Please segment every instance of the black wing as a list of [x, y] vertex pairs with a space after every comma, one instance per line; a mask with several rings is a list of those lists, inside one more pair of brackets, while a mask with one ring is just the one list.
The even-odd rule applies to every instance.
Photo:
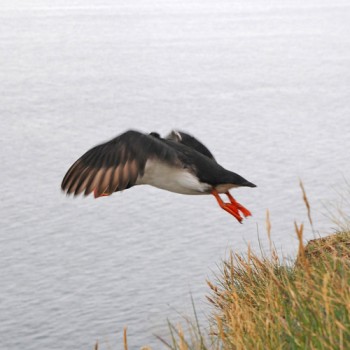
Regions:
[[73, 164], [65, 175], [61, 185], [62, 190], [69, 194], [78, 195], [83, 192], [87, 195], [94, 191], [96, 197], [104, 194], [108, 194], [128, 188], [134, 185], [139, 175], [143, 176], [147, 159], [154, 158], [172, 163], [176, 163], [178, 159], [176, 151], [157, 138], [151, 135], [146, 135], [139, 132], [130, 130], [103, 144], [96, 146], [88, 151]]
[[193, 136], [181, 131], [177, 131], [173, 130], [165, 139], [170, 140], [186, 145], [186, 146], [191, 148], [202, 154], [215, 161], [215, 159], [211, 152], [210, 152], [206, 146], [205, 146], [198, 140], [194, 137]]

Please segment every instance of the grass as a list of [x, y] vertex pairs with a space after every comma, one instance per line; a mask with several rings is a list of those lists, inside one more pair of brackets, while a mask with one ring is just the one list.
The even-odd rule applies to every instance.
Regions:
[[[212, 321], [216, 330], [216, 334], [220, 341], [218, 348], [225, 349], [345, 349], [346, 344], [350, 344], [350, 267], [349, 252], [350, 233], [343, 233], [338, 237], [332, 237], [329, 241], [337, 243], [338, 248], [326, 241], [311, 243], [299, 253], [298, 260], [294, 266], [290, 266], [276, 258], [262, 258], [250, 252], [246, 258], [232, 254], [229, 260], [223, 263], [221, 274], [215, 284], [208, 283], [211, 289], [210, 301], [214, 307], [213, 317]], [[343, 240], [347, 243], [342, 244]]]
[[[159, 339], [166, 348], [174, 350], [192, 350], [287, 349], [348, 349], [350, 342], [350, 231], [343, 231], [327, 237], [311, 240], [305, 247], [303, 241], [304, 226], [295, 223], [295, 229], [299, 242], [298, 256], [294, 264], [289, 263], [278, 255], [271, 242], [269, 255], [254, 253], [249, 247], [246, 255], [231, 253], [228, 259], [222, 262], [220, 271], [215, 281], [207, 281], [210, 291], [207, 298], [212, 306], [212, 311], [207, 332], [202, 332], [194, 310], [194, 320], [185, 319], [185, 332], [181, 326], [175, 326], [169, 323], [170, 340]], [[301, 183], [304, 201], [308, 212], [309, 221], [312, 227], [311, 211], [304, 189]], [[268, 212], [266, 224], [269, 239], [271, 227]], [[126, 330], [123, 338], [127, 349]]]

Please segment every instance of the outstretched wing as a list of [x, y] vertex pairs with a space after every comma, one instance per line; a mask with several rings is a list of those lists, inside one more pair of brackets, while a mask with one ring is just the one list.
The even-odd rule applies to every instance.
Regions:
[[205, 145], [202, 144], [199, 140], [194, 137], [193, 136], [181, 131], [177, 131], [173, 130], [165, 139], [170, 140], [186, 145], [186, 146], [191, 148], [202, 154], [215, 161], [215, 158]]
[[154, 136], [143, 134], [139, 132], [130, 130], [103, 144], [96, 146], [88, 151], [72, 165], [64, 177], [61, 186], [62, 190], [69, 194], [78, 195], [83, 192], [85, 196], [94, 191], [96, 197], [106, 194], [111, 194], [116, 191], [120, 191], [135, 185], [136, 181], [139, 176], [143, 176], [145, 170], [145, 166], [148, 159], [157, 159], [173, 163], [177, 161], [177, 155], [176, 151]]

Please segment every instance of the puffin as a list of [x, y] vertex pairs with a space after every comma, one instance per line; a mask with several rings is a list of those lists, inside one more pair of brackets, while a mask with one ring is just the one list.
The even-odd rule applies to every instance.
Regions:
[[[89, 150], [73, 163], [65, 175], [61, 184], [62, 191], [68, 195], [77, 196], [81, 194], [87, 196], [93, 193], [95, 198], [109, 196], [116, 192], [122, 191], [137, 185], [150, 185], [165, 190], [181, 194], [194, 195], [213, 195], [220, 207], [237, 219], [240, 224], [244, 218], [252, 215], [250, 211], [234, 199], [228, 190], [239, 187], [256, 187], [256, 185], [237, 174], [222, 167], [216, 160], [206, 146], [193, 136], [183, 131], [173, 130], [163, 139], [158, 132], [144, 133], [133, 130], [128, 130], [107, 142], [97, 145]], [[224, 202], [219, 194], [227, 195], [228, 202]]]

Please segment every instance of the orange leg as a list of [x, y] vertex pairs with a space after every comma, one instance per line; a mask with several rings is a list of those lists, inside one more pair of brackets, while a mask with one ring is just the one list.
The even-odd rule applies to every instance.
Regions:
[[225, 194], [227, 195], [230, 201], [237, 209], [239, 211], [245, 216], [243, 217], [247, 217], [252, 215], [250, 211], [243, 206], [234, 199], [231, 194], [227, 191]]
[[231, 203], [224, 203], [223, 201], [216, 190], [214, 188], [211, 193], [216, 199], [220, 207], [232, 215], [233, 215], [241, 224], [243, 219], [240, 215], [237, 206]]

